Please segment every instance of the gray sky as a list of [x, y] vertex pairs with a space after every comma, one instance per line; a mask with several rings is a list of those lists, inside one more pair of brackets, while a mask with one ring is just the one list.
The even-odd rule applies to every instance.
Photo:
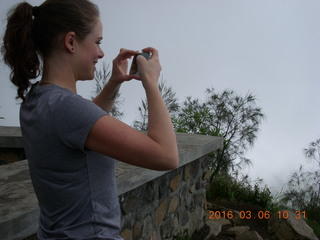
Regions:
[[[229, 88], [243, 95], [249, 92], [255, 95], [267, 118], [262, 125], [254, 148], [248, 152], [248, 157], [252, 159], [253, 165], [248, 172], [252, 178], [260, 177], [275, 190], [281, 188], [292, 171], [305, 162], [302, 150], [310, 142], [320, 137], [320, 111], [318, 110], [320, 102], [320, 0], [201, 0], [197, 1], [191, 0], [159, 1], [151, 0], [95, 0], [101, 10], [101, 18], [104, 25], [104, 38], [102, 46], [106, 56], [101, 62], [111, 63], [121, 47], [138, 50], [148, 46], [153, 46], [159, 50], [161, 63], [163, 68], [162, 75], [168, 86], [172, 87], [181, 103], [188, 96], [204, 99], [205, 89], [213, 87], [220, 91]], [[19, 105], [15, 101], [15, 89], [8, 80], [9, 72], [1, 60], [0, 65], [0, 115], [6, 118], [0, 124], [6, 126], [19, 125], [18, 118]], [[123, 109], [126, 116], [124, 121], [130, 124], [138, 114], [137, 108], [144, 94], [141, 84], [137, 81], [123, 84], [121, 92], [124, 103]], [[0, 4], [1, 38], [5, 24], [6, 13], [10, 6], [20, 1], [2, 0]], [[94, 89], [94, 82], [89, 81], [78, 84], [78, 93], [88, 99], [92, 96]], [[28, 1], [35, 5], [40, 5], [43, 1]]]

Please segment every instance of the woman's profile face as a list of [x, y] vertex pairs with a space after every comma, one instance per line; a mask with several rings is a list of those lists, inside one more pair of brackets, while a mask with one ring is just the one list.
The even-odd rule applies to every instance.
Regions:
[[95, 66], [99, 59], [103, 58], [104, 54], [100, 46], [102, 40], [103, 28], [101, 21], [98, 17], [97, 20], [94, 24], [91, 32], [81, 41], [77, 41], [77, 45], [75, 50], [75, 54], [77, 54], [78, 67], [76, 79], [79, 80], [90, 80], [94, 78]]

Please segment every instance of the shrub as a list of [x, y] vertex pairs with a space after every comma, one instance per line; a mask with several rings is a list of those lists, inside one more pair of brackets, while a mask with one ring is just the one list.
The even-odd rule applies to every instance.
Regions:
[[262, 208], [270, 210], [275, 210], [275, 200], [267, 186], [263, 186], [262, 183], [263, 183], [261, 179], [259, 179], [252, 185], [248, 177], [249, 176], [244, 176], [240, 179], [233, 177], [229, 175], [216, 175], [214, 178], [207, 191], [207, 196], [208, 200], [223, 200], [230, 201], [238, 203], [246, 203], [261, 207]]

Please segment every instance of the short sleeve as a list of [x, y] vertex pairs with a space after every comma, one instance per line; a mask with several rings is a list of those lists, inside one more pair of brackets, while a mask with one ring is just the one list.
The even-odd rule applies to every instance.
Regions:
[[75, 148], [84, 151], [84, 147], [86, 139], [92, 127], [96, 121], [105, 115], [107, 115], [107, 113], [91, 101], [83, 98], [81, 96], [74, 94], [68, 94], [60, 97], [56, 106], [54, 114], [56, 130], [62, 142], [67, 146], [71, 148]]

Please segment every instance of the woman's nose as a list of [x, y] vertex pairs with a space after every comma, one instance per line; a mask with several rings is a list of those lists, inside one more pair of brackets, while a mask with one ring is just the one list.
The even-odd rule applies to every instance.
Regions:
[[100, 59], [104, 57], [104, 53], [103, 50], [100, 49], [99, 57]]

